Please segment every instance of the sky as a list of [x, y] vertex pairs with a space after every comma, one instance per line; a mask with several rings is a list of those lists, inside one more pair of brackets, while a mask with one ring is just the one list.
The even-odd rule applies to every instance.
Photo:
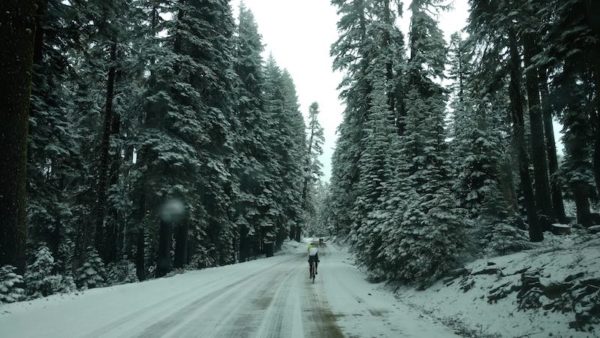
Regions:
[[[332, 71], [332, 59], [329, 52], [331, 44], [337, 40], [338, 34], [336, 26], [338, 19], [335, 7], [331, 5], [329, 0], [244, 0], [245, 5], [253, 12], [265, 45], [265, 57], [272, 53], [280, 67], [287, 69], [294, 80], [299, 98], [300, 108], [307, 121], [308, 108], [312, 102], [318, 102], [320, 109], [319, 120], [324, 129], [325, 141], [323, 154], [320, 159], [323, 164], [324, 180], [328, 181], [331, 175], [331, 161], [337, 137], [336, 130], [342, 120], [343, 102], [339, 100], [337, 88], [342, 78], [342, 73]], [[450, 35], [465, 26], [468, 13], [467, 0], [455, 0], [449, 2], [454, 6], [452, 10], [440, 14], [440, 27], [444, 32], [448, 41]], [[405, 17], [399, 22], [404, 35], [408, 35], [409, 12], [405, 10]], [[231, 4], [237, 17], [240, 0], [234, 0]], [[406, 10], [409, 1], [405, 1], [404, 6]]]

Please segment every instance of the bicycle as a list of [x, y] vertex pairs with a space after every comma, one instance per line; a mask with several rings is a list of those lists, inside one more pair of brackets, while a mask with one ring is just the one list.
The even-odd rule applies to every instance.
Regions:
[[309, 279], [312, 279], [312, 283], [314, 284], [315, 278], [315, 262], [314, 260], [310, 260], [309, 263]]

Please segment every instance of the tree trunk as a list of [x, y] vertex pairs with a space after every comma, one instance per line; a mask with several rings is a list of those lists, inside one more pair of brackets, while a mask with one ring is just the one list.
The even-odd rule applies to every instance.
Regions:
[[2, 157], [0, 165], [0, 265], [14, 265], [19, 273], [24, 273], [26, 265], [25, 249], [27, 232], [26, 221], [26, 173], [28, 120], [31, 86], [32, 67], [34, 48], [36, 6], [34, 0], [1, 0], [0, 5], [0, 116], [0, 153]]
[[110, 64], [108, 72], [106, 96], [105, 97], [105, 110], [102, 139], [100, 149], [97, 188], [96, 219], [95, 236], [95, 246], [104, 261], [106, 258], [106, 251], [104, 247], [104, 223], [107, 207], [107, 185], [109, 170], [109, 157], [110, 139], [113, 120], [113, 109], [114, 89], [116, 74], [117, 46], [116, 41], [113, 41], [110, 48]]
[[567, 94], [567, 112], [565, 112], [565, 124], [567, 128], [565, 145], [568, 155], [569, 168], [573, 175], [571, 175], [569, 184], [575, 200], [577, 212], [577, 222], [585, 226], [592, 226], [589, 198], [590, 188], [585, 173], [590, 166], [588, 133], [590, 129], [590, 120], [584, 109], [583, 105], [580, 101], [580, 96], [576, 95], [577, 81], [575, 61], [572, 59], [566, 59], [564, 67], [563, 74], [565, 90]]
[[586, 227], [593, 226], [593, 221], [590, 209], [589, 196], [588, 192], [589, 186], [584, 182], [576, 182], [571, 184], [571, 186], [576, 206], [577, 222], [578, 223]]
[[593, 154], [593, 169], [596, 188], [596, 196], [600, 197], [600, 64], [596, 64], [594, 68], [595, 96], [595, 109], [592, 109], [591, 118], [594, 137]]
[[539, 75], [540, 83], [540, 90], [542, 102], [542, 108], [545, 133], [546, 151], [548, 158], [548, 164], [550, 179], [550, 184], [553, 208], [559, 222], [564, 223], [568, 222], [565, 211], [562, 193], [558, 177], [558, 165], [556, 145], [554, 133], [552, 114], [552, 108], [550, 103], [548, 86], [547, 73], [546, 69], [540, 69]]
[[527, 69], [526, 74], [526, 86], [529, 108], [531, 139], [531, 153], [534, 170], [534, 179], [536, 206], [540, 214], [539, 219], [540, 225], [544, 231], [551, 231], [551, 224], [555, 221], [555, 217], [552, 207], [551, 197], [548, 176], [544, 138], [544, 132], [540, 99], [538, 75], [536, 69], [532, 64], [532, 59], [536, 54], [536, 44], [533, 36], [530, 32], [523, 35], [524, 53], [524, 62]]
[[[105, 263], [115, 262], [121, 258], [122, 250], [121, 243], [119, 239], [125, 219], [120, 219], [119, 216], [118, 211], [111, 208], [110, 213], [112, 216], [109, 222], [106, 223], [104, 245], [105, 252], [104, 253]], [[117, 148], [114, 155], [110, 160], [110, 167], [109, 184], [107, 188], [118, 184], [121, 167], [121, 149]], [[112, 136], [117, 138], [120, 133], [121, 125], [120, 117], [116, 112], [112, 112], [111, 133]], [[114, 82], [118, 82], [116, 78]]]
[[136, 269], [136, 274], [139, 280], [142, 281], [146, 279], [145, 260], [145, 235], [144, 228], [140, 227], [136, 235], [136, 253], [135, 257]]
[[248, 260], [250, 256], [250, 252], [251, 246], [250, 238], [248, 236], [248, 230], [246, 226], [245, 225], [241, 225], [239, 235], [240, 235], [239, 242], [239, 260], [240, 262], [244, 262]]
[[510, 77], [509, 92], [511, 104], [511, 114], [512, 118], [514, 143], [518, 156], [520, 180], [521, 186], [524, 196], [524, 200], [529, 228], [529, 237], [532, 242], [538, 242], [543, 240], [543, 232], [537, 218], [537, 212], [534, 200], [534, 196], [529, 171], [529, 160], [526, 148], [524, 134], [523, 103], [523, 97], [521, 93], [521, 61], [518, 52], [517, 40], [513, 30], [509, 28], [510, 71]]
[[159, 231], [159, 243], [157, 262], [157, 270], [156, 276], [161, 277], [172, 271], [172, 267], [171, 252], [173, 232], [172, 229], [172, 224], [164, 221], [165, 220], [160, 220]]
[[519, 214], [518, 199], [517, 194], [515, 190], [513, 170], [512, 164], [510, 159], [503, 159], [500, 164], [499, 171], [498, 182], [500, 190], [508, 206], [513, 214]]
[[182, 221], [176, 226], [175, 233], [175, 245], [174, 268], [183, 268], [188, 261], [187, 252], [188, 254], [188, 234], [189, 228], [187, 219]]

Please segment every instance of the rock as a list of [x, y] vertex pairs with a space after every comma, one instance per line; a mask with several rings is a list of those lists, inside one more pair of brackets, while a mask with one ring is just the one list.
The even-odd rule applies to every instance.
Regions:
[[552, 283], [547, 286], [543, 288], [544, 295], [550, 299], [554, 299], [559, 298], [566, 294], [573, 285], [573, 283], [566, 282], [562, 283], [558, 282], [559, 283]]
[[540, 298], [543, 294], [543, 286], [540, 281], [538, 274], [534, 272], [530, 273], [525, 272], [521, 276], [521, 287], [517, 295], [518, 304], [518, 308], [522, 310], [529, 309], [536, 309], [541, 307], [542, 305]]
[[594, 234], [600, 233], [600, 225], [596, 225], [592, 226], [586, 229], [591, 233]]
[[475, 284], [475, 281], [472, 279], [466, 276], [461, 280], [460, 285], [460, 287], [463, 292], [466, 292], [473, 288]]
[[572, 275], [570, 275], [566, 277], [564, 282], [570, 282], [576, 279], [578, 279], [584, 276], [586, 274], [583, 272], [579, 272], [579, 273]]
[[570, 234], [571, 232], [571, 226], [568, 224], [562, 224], [556, 223], [551, 225], [551, 230], [553, 234], [557, 235], [561, 235]]
[[497, 274], [495, 275], [500, 275], [502, 274], [502, 270], [500, 268], [496, 267], [489, 267], [491, 268], [486, 268], [478, 271], [472, 272], [471, 275], [482, 275], [486, 274], [491, 275]]
[[597, 224], [596, 225], [600, 224], [600, 214], [598, 213], [591, 213], [591, 215], [590, 215], [592, 219], [593, 224]]
[[453, 283], [452, 281], [457, 278], [459, 277], [466, 276], [470, 274], [470, 270], [464, 267], [460, 268], [459, 268], [449, 271], [446, 275], [446, 279], [445, 277], [443, 281], [446, 286], [447, 286]]
[[519, 290], [520, 289], [520, 285], [512, 284], [512, 282], [507, 282], [489, 291], [487, 298], [487, 302], [491, 304], [496, 302], [501, 299], [505, 298], [510, 294]]

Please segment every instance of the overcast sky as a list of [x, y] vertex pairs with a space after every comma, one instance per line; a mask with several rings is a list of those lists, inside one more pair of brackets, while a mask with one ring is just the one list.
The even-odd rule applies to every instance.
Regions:
[[[324, 129], [325, 138], [324, 153], [320, 160], [324, 166], [324, 179], [328, 181], [331, 173], [331, 159], [336, 139], [336, 129], [342, 120], [343, 103], [338, 99], [337, 87], [342, 76], [332, 71], [332, 60], [329, 54], [331, 44], [337, 40], [338, 36], [336, 25], [337, 19], [336, 9], [330, 4], [329, 0], [244, 0], [245, 5], [253, 12], [265, 45], [265, 57], [271, 52], [280, 66], [287, 69], [294, 79], [302, 112], [306, 119], [309, 105], [316, 100], [320, 107], [320, 122]], [[454, 10], [440, 14], [440, 26], [448, 39], [452, 33], [461, 29], [466, 24], [467, 12], [467, 0], [453, 0]], [[404, 35], [408, 34], [408, 18], [411, 13], [406, 13], [401, 24]], [[237, 17], [240, 0], [233, 0], [232, 6]], [[405, 1], [404, 6], [408, 7], [409, 1]]]

